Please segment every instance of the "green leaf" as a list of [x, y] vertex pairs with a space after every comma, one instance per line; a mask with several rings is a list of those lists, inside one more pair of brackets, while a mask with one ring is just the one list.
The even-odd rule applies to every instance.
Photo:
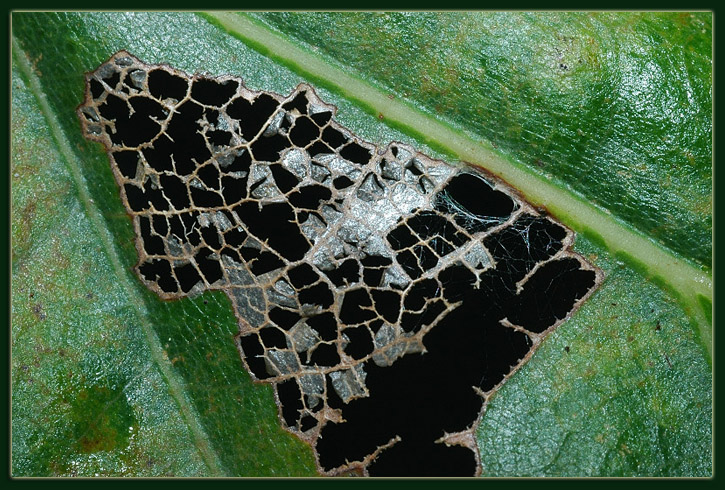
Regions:
[[495, 395], [478, 429], [483, 475], [589, 475], [706, 476], [712, 474], [711, 276], [711, 14], [413, 14], [275, 14], [263, 15], [167, 13], [13, 13], [12, 132], [12, 475], [158, 475], [299, 476], [316, 474], [312, 451], [280, 427], [270, 385], [252, 385], [232, 341], [237, 326], [226, 296], [208, 293], [193, 299], [165, 303], [144, 288], [131, 271], [137, 258], [131, 228], [101, 146], [84, 140], [74, 111], [83, 96], [83, 75], [122, 48], [151, 63], [166, 62], [185, 71], [241, 75], [250, 88], [288, 93], [302, 80], [321, 88], [320, 97], [338, 106], [338, 120], [369, 142], [406, 141], [432, 156], [484, 164], [581, 233], [575, 247], [606, 272], [605, 284], [573, 317], [549, 337], [532, 359]]

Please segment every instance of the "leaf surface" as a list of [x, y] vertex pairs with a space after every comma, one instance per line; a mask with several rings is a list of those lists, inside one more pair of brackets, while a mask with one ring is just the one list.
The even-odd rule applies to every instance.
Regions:
[[[208, 293], [191, 300], [164, 303], [140, 285], [131, 271], [137, 260], [130, 220], [125, 214], [101, 145], [84, 142], [74, 110], [83, 97], [83, 75], [122, 48], [149, 62], [166, 62], [184, 71], [242, 75], [249, 87], [287, 94], [303, 79], [274, 47], [252, 42], [241, 33], [189, 13], [13, 13], [12, 297], [13, 475], [213, 475], [246, 476], [315, 475], [311, 450], [280, 428], [270, 386], [252, 384], [239, 359], [232, 339], [237, 326], [226, 297]], [[576, 248], [607, 272], [606, 284], [575, 315], [549, 338], [531, 361], [504, 386], [490, 405], [478, 431], [484, 475], [591, 475], [706, 476], [712, 472], [711, 371], [703, 332], [710, 328], [680, 290], [653, 284], [649, 270], [622, 261], [596, 242], [580, 236]], [[524, 37], [517, 45], [499, 46], [500, 53], [478, 52], [478, 62], [500, 64], [497, 81], [509, 86], [505, 124], [472, 123], [471, 110], [496, 111], [465, 77], [445, 98], [445, 122], [482, 135], [508, 151], [510, 157], [530, 164], [532, 154], [554, 166], [545, 170], [565, 192], [616, 193], [617, 174], [588, 178], [584, 192], [567, 180], [578, 162], [611, 162], [615, 149], [570, 145], [562, 111], [546, 112], [557, 84], [566, 83], [568, 101], [590, 94], [590, 82], [611, 72], [623, 78], [631, 65], [616, 63], [571, 74], [542, 88], [519, 80], [509, 61], [534, 45]], [[670, 246], [682, 256], [707, 265], [710, 210], [709, 138], [696, 136], [691, 145], [697, 156], [693, 180], [673, 179], [671, 200], [659, 206], [663, 230], [678, 230]], [[356, 21], [363, 27], [374, 21], [395, 28], [395, 36], [378, 28], [375, 43], [382, 47], [373, 57], [357, 29], [329, 28], [350, 59], [325, 46], [315, 55], [321, 62], [348, 67], [380, 94], [384, 84], [401, 98], [409, 88], [397, 78], [380, 80], [399, 36], [407, 39], [397, 56], [420, 41], [420, 22], [370, 17]], [[426, 128], [401, 132], [384, 124], [342, 88], [332, 92], [322, 87], [320, 97], [338, 106], [338, 120], [370, 142], [405, 141], [432, 156], [451, 158], [425, 145]], [[649, 127], [620, 114], [622, 128], [633, 126], [635, 134], [609, 134], [600, 110], [578, 112], [576, 122], [601, 141], [642, 147], [642, 161], [652, 168], [667, 160], [677, 172], [685, 165], [657, 154], [661, 138], [678, 138], [669, 125]], [[681, 67], [660, 63], [658, 45], [682, 46], [678, 16], [643, 20], [649, 34], [625, 38], [628, 47], [639, 50], [642, 63], [657, 62], [674, 78]], [[711, 73], [701, 59], [710, 60], [708, 18], [684, 19], [696, 62], [688, 73], [698, 104], [707, 107]], [[606, 22], [641, 30], [642, 26], [622, 18], [573, 20], [570, 35], [620, 45], [624, 34], [599, 32], [594, 24]], [[289, 34], [310, 42], [324, 19], [293, 20], [278, 14], [267, 19]], [[612, 212], [658, 239], [672, 233], [652, 231], [648, 211], [633, 201]], [[448, 55], [461, 64], [460, 74], [475, 68], [465, 42], [448, 44]], [[410, 66], [409, 80], [419, 80], [422, 72], [439, 81], [450, 75], [440, 61], [432, 67]], [[711, 122], [682, 108], [679, 117], [699, 135], [711, 130]], [[455, 26], [455, 33], [499, 32], [486, 23], [468, 19], [468, 27]], [[555, 30], [550, 21], [522, 16], [527, 32]], [[407, 95], [425, 111], [436, 111], [420, 88]], [[636, 178], [629, 181], [635, 200], [654, 193]], [[631, 92], [617, 104], [649, 103], [646, 94]], [[689, 247], [685, 236], [695, 236], [706, 248]], [[669, 169], [653, 168], [661, 185]], [[533, 146], [537, 133], [547, 144]], [[445, 22], [427, 15], [424, 22]]]
[[711, 13], [610, 14], [606, 13], [474, 13], [456, 12], [409, 14], [334, 13], [255, 13], [258, 18], [322, 52], [346, 68], [410, 101], [416, 107], [487, 139], [540, 174], [602, 206], [677, 252], [710, 267], [712, 250], [711, 171]]

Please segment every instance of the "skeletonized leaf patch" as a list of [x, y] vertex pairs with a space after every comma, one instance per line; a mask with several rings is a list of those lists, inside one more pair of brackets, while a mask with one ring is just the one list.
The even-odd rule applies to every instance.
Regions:
[[123, 50], [86, 77], [86, 100], [78, 109], [85, 137], [103, 143], [137, 234], [138, 277], [162, 298], [175, 299], [214, 289], [227, 293], [240, 325], [236, 345], [253, 379], [274, 384], [282, 425], [314, 447], [320, 473], [332, 475], [354, 470], [368, 475], [477, 475], [479, 452], [472, 436], [489, 396], [530, 357], [541, 341], [585, 300], [601, 281], [601, 273], [571, 250], [573, 232], [538, 212], [507, 185], [473, 168], [455, 168], [397, 142], [382, 148], [362, 140], [333, 120], [335, 108], [320, 100], [311, 86], [301, 83], [289, 96], [248, 90], [236, 76], [191, 76], [165, 65], [147, 65]]

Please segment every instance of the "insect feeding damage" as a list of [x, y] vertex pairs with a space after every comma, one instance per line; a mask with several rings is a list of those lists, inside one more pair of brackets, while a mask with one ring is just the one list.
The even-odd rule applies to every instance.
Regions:
[[288, 96], [246, 89], [239, 77], [189, 75], [165, 65], [147, 65], [123, 50], [86, 77], [86, 100], [77, 110], [86, 137], [104, 144], [126, 209], [133, 219], [139, 260], [136, 271], [143, 282], [165, 300], [221, 289], [230, 297], [240, 327], [236, 342], [243, 361], [253, 379], [274, 384], [282, 425], [314, 448], [319, 471], [327, 476], [353, 471], [368, 475], [476, 475], [480, 470], [474, 432], [489, 397], [530, 357], [541, 341], [588, 297], [600, 282], [600, 272], [571, 250], [574, 233], [524, 202], [513, 189], [473, 168], [457, 169], [397, 142], [382, 148], [364, 141], [334, 121], [335, 107], [321, 101], [311, 86], [302, 83]]

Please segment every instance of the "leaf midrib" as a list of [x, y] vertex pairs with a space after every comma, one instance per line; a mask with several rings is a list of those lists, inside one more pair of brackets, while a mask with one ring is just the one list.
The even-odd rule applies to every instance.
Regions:
[[203, 460], [212, 476], [222, 476], [227, 475], [213, 447], [197, 412], [192, 403], [185, 394], [184, 383], [174, 370], [152, 325], [148, 318], [144, 300], [132, 283], [127, 269], [122, 265], [119, 255], [100, 211], [91, 198], [77, 158], [61, 128], [60, 124], [43, 91], [40, 81], [34, 71], [26, 54], [15, 37], [11, 35], [12, 56], [38, 104], [51, 132], [52, 137], [68, 168], [86, 213], [102, 244], [106, 256], [122, 289], [127, 293], [129, 301], [136, 311], [142, 329], [147, 339], [151, 356], [168, 385], [170, 394], [176, 402]]
[[571, 191], [557, 186], [495, 150], [489, 142], [463, 133], [447, 123], [427, 115], [403, 101], [391, 98], [373, 85], [346, 73], [320, 55], [295, 44], [256, 20], [242, 14], [227, 12], [205, 12], [200, 15], [257, 51], [288, 67], [295, 72], [354, 102], [372, 114], [381, 115], [384, 122], [460, 160], [485, 168], [521, 191], [531, 203], [544, 207], [566, 225], [602, 243], [613, 253], [668, 288], [678, 297], [688, 313], [697, 324], [700, 341], [712, 356], [712, 329], [698, 303], [699, 296], [712, 300], [712, 278], [710, 274], [630, 226], [607, 211], [597, 207]]

